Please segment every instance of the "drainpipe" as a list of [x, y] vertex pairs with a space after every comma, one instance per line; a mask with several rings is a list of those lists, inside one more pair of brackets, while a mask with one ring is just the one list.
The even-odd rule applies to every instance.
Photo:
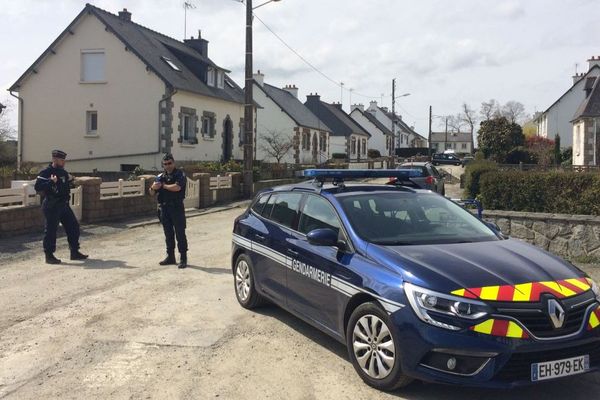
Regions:
[[17, 143], [18, 147], [17, 156], [17, 169], [20, 170], [22, 165], [23, 147], [22, 145], [23, 141], [23, 106], [24, 102], [22, 98], [16, 95], [11, 91], [9, 91], [10, 95], [18, 100], [19, 104], [18, 113], [18, 134]]

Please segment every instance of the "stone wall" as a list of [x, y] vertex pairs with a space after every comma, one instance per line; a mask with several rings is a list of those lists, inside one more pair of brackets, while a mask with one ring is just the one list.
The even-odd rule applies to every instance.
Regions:
[[514, 238], [521, 239], [562, 257], [575, 258], [587, 257], [600, 258], [600, 217], [581, 215], [552, 214], [486, 210], [483, 215], [485, 220], [496, 223], [502, 232]]
[[44, 218], [40, 206], [36, 206], [5, 208], [0, 208], [0, 238], [7, 237], [30, 232], [39, 232], [43, 231], [44, 225]]

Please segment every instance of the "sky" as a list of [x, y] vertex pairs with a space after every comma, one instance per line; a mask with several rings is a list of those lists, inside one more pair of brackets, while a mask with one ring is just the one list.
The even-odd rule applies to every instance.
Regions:
[[[396, 100], [397, 111], [407, 123], [426, 137], [430, 105], [436, 117], [458, 113], [463, 102], [478, 110], [482, 102], [493, 98], [502, 103], [513, 100], [523, 103], [530, 114], [544, 110], [570, 87], [575, 70], [586, 73], [589, 57], [600, 56], [600, 26], [597, 22], [600, 6], [597, 0], [418, 0], [280, 0], [254, 10], [257, 17], [320, 72], [307, 65], [258, 20], [254, 19], [254, 70], [260, 69], [265, 75], [265, 82], [282, 87], [291, 83], [299, 87], [301, 101], [310, 93], [319, 93], [325, 102], [343, 101], [344, 109], [349, 110], [350, 102], [369, 105], [370, 100], [391, 108], [391, 80], [396, 79], [397, 95], [411, 93]], [[81, 0], [0, 0], [0, 85], [7, 90], [64, 29], [87, 3]], [[197, 36], [199, 28], [209, 43], [209, 55], [216, 64], [232, 71], [231, 76], [238, 84], [243, 85], [245, 41], [245, 7], [238, 0], [187, 0], [196, 7], [187, 11], [187, 36]], [[133, 21], [180, 40], [184, 37], [184, 17], [183, 0], [97, 0], [91, 3], [114, 14], [126, 7], [131, 12]], [[13, 101], [6, 91], [0, 94], [0, 102]], [[434, 129], [441, 127], [441, 118], [434, 117]], [[16, 126], [16, 110], [9, 115]], [[255, 7], [265, 0], [254, 0]]]

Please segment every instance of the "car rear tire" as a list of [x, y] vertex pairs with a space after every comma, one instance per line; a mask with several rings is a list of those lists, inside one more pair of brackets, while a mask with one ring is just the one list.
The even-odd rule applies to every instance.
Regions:
[[409, 384], [413, 379], [403, 374], [401, 368], [399, 345], [399, 337], [386, 312], [377, 304], [373, 302], [367, 302], [357, 307], [350, 317], [346, 331], [346, 340], [349, 357], [356, 371], [366, 384], [382, 391], [392, 391]]
[[257, 291], [254, 276], [254, 269], [251, 259], [245, 254], [241, 254], [236, 260], [233, 273], [234, 273], [234, 288], [237, 300], [241, 306], [247, 309], [252, 309], [264, 304], [264, 299]]

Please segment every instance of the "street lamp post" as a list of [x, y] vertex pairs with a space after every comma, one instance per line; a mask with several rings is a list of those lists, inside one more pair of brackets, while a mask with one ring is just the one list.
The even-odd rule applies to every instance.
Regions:
[[244, 116], [243, 177], [244, 196], [248, 198], [253, 195], [253, 169], [254, 147], [254, 112], [253, 89], [253, 32], [252, 28], [253, 18], [253, 10], [272, 2], [277, 2], [281, 0], [269, 0], [253, 8], [252, 0], [246, 0], [246, 43], [245, 66], [245, 99]]

